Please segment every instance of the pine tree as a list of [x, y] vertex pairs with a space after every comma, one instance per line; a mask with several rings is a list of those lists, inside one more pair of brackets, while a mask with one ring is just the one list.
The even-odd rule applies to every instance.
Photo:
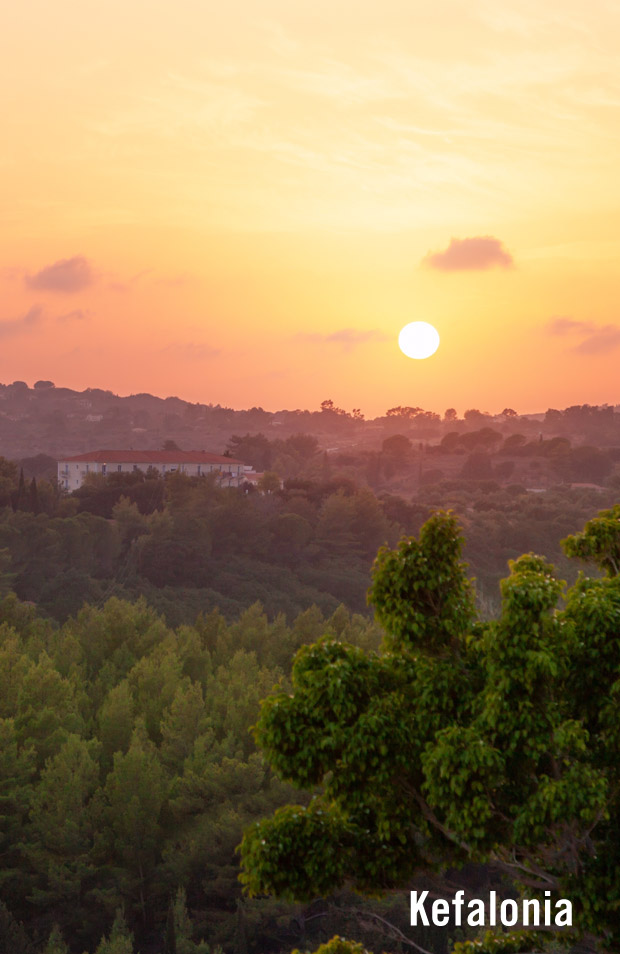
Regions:
[[54, 925], [43, 954], [69, 954], [69, 949], [65, 941], [58, 925]]
[[29, 489], [29, 510], [36, 515], [40, 513], [41, 510], [36, 479], [33, 475]]
[[177, 954], [175, 922], [175, 914], [173, 902], [171, 900], [168, 909], [164, 942], [163, 954]]
[[129, 932], [122, 909], [118, 909], [115, 918], [110, 934], [109, 939], [104, 937], [97, 948], [95, 954], [133, 954], [133, 935]]
[[26, 489], [23, 468], [20, 468], [20, 472], [18, 486], [16, 494], [14, 494], [13, 505], [14, 511], [24, 510], [28, 510], [28, 495]]

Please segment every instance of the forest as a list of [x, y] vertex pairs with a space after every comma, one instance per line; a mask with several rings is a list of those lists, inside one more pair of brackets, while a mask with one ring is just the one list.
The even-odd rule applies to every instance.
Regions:
[[[23, 954], [277, 954], [323, 946], [325, 954], [425, 950], [433, 954], [470, 950], [467, 932], [409, 928], [407, 892], [421, 872], [441, 892], [457, 869], [464, 887], [521, 891], [515, 872], [490, 865], [491, 842], [510, 844], [506, 818], [521, 837], [545, 799], [548, 831], [572, 824], [575, 810], [593, 829], [616, 810], [608, 788], [614, 785], [613, 674], [617, 668], [616, 578], [620, 557], [613, 549], [616, 518], [600, 519], [588, 537], [578, 533], [600, 508], [614, 508], [618, 490], [617, 415], [595, 409], [548, 413], [548, 422], [515, 421], [514, 412], [494, 426], [477, 411], [462, 422], [447, 413], [434, 440], [429, 433], [439, 422], [418, 408], [394, 408], [386, 417], [378, 445], [327, 450], [313, 433], [229, 435], [225, 449], [264, 473], [257, 487], [221, 488], [216, 478], [148, 473], [92, 475], [70, 496], [59, 491], [49, 455], [0, 461], [0, 949]], [[422, 547], [439, 510], [453, 513], [450, 533], [468, 568], [449, 562], [441, 586], [454, 579], [468, 608], [454, 623], [450, 659], [438, 643], [427, 646], [435, 624], [427, 606], [414, 621], [416, 579], [405, 576], [396, 594], [387, 579], [398, 580], [403, 542]], [[395, 750], [417, 765], [421, 752], [391, 729], [408, 725], [425, 746], [443, 738], [424, 764], [425, 777], [408, 781], [407, 812], [414, 792], [447, 830], [461, 829], [466, 854], [446, 845], [419, 817], [410, 828], [395, 800], [393, 775], [342, 773], [340, 724], [344, 710], [353, 750], [390, 765]], [[295, 831], [287, 857], [276, 862], [286, 881], [272, 880], [250, 834], [280, 818], [280, 841], [290, 836], [290, 804], [296, 818], [316, 817], [317, 806], [352, 815], [347, 838], [332, 830], [344, 868], [332, 876], [318, 829]], [[506, 763], [506, 729], [488, 721], [504, 711], [489, 687], [504, 670], [525, 673], [523, 684], [506, 682], [505, 703], [512, 713], [520, 697], [550, 698], [536, 756], [517, 748]], [[316, 714], [335, 689], [320, 676], [326, 664], [359, 699], [352, 710], [332, 709], [309, 721], [320, 733], [312, 742], [292, 709], [286, 732], [298, 740], [305, 770], [282, 755], [270, 715], [276, 698], [309, 699]], [[354, 792], [384, 840], [391, 829], [401, 841], [381, 876], [349, 841], [358, 822], [347, 800]], [[616, 927], [581, 912], [581, 938], [546, 939], [549, 952], [597, 935], [588, 951], [613, 950]], [[507, 792], [492, 819], [465, 805], [467, 790], [492, 804], [501, 779], [522, 777], [528, 791]], [[609, 644], [598, 649], [560, 640], [557, 631], [579, 633], [581, 604], [590, 612], [589, 632], [610, 633]], [[332, 406], [321, 409], [325, 428], [360, 427], [360, 421]], [[489, 939], [488, 951], [531, 951], [532, 938]], [[581, 719], [578, 709], [603, 686], [609, 709]], [[525, 551], [543, 554], [573, 589], [549, 584], [551, 565], [518, 560]], [[446, 767], [461, 779], [458, 812], [440, 782]], [[458, 762], [458, 751], [471, 752], [475, 739], [488, 762], [474, 767]], [[522, 592], [535, 602], [514, 623], [511, 594]], [[506, 633], [506, 657], [488, 656], [491, 634]], [[553, 794], [543, 786], [552, 765], [564, 765]], [[604, 743], [585, 772], [583, 755], [599, 735]], [[585, 794], [578, 806], [563, 793], [577, 779]], [[589, 445], [575, 439], [575, 418], [588, 427]], [[370, 783], [383, 793], [383, 816], [368, 793]], [[418, 696], [440, 707], [434, 713], [411, 705]], [[539, 575], [548, 601], [530, 597]], [[512, 819], [515, 797], [531, 814]], [[388, 605], [407, 604], [406, 625]], [[419, 854], [422, 841], [438, 853], [435, 861]], [[452, 686], [448, 707], [441, 701], [446, 679]], [[312, 750], [317, 738], [325, 751], [318, 761]], [[434, 544], [428, 553], [431, 564], [441, 560]], [[526, 641], [507, 652], [516, 632]], [[421, 674], [413, 675], [412, 660], [423, 660]], [[318, 692], [303, 674], [309, 664]], [[367, 709], [373, 697], [385, 711]], [[351, 942], [328, 942], [337, 933]], [[560, 748], [549, 751], [550, 732]]]
[[[478, 622], [456, 517], [439, 511], [424, 524], [419, 535], [378, 551], [370, 593], [378, 621], [340, 607], [329, 617], [313, 606], [288, 623], [283, 613], [270, 620], [257, 603], [229, 623], [218, 610], [199, 614], [193, 625], [170, 626], [142, 597], [133, 603], [110, 596], [101, 607], [85, 605], [60, 625], [8, 591], [0, 604], [0, 849], [1, 863], [0, 948], [18, 954], [191, 954], [269, 952], [278, 954], [323, 943], [325, 954], [358, 954], [367, 948], [397, 953], [413, 944], [432, 953], [539, 950], [540, 939], [518, 933], [471, 944], [459, 929], [418, 928], [413, 942], [407, 923], [407, 895], [394, 889], [414, 884], [422, 871], [441, 890], [458, 869], [463, 886], [514, 891], [525, 869], [565, 882], [575, 900], [583, 932], [600, 934], [600, 945], [579, 950], [612, 950], [619, 930], [613, 903], [595, 904], [617, 889], [612, 860], [620, 849], [616, 832], [618, 754], [615, 709], [620, 663], [617, 618], [620, 601], [620, 507], [614, 507], [563, 542], [566, 557], [593, 562], [595, 571], [565, 594], [561, 615], [555, 609], [563, 587], [542, 557], [521, 556], [502, 585], [502, 612], [497, 620]], [[583, 853], [583, 885], [576, 886], [571, 856]], [[426, 809], [417, 814], [411, 795], [422, 784]], [[242, 878], [250, 894], [241, 893], [238, 849], [244, 830]], [[563, 767], [553, 782], [548, 776], [550, 759]], [[336, 932], [355, 941], [324, 944]], [[584, 850], [583, 831], [600, 851]], [[515, 838], [522, 863], [513, 866]], [[395, 773], [410, 780], [395, 788]], [[364, 901], [353, 889], [376, 896]]]

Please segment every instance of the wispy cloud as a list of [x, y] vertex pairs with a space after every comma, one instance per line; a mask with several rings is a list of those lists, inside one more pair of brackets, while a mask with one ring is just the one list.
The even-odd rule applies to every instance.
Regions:
[[64, 293], [75, 293], [93, 284], [95, 279], [89, 260], [82, 256], [76, 256], [71, 258], [59, 260], [51, 265], [45, 267], [33, 275], [27, 275], [24, 280], [27, 287], [31, 289]]
[[33, 306], [23, 315], [18, 318], [0, 321], [0, 337], [4, 338], [29, 332], [35, 329], [43, 317], [43, 309], [39, 306]]
[[586, 333], [595, 331], [596, 327], [595, 323], [590, 321], [580, 321], [564, 316], [556, 316], [547, 324], [547, 329], [550, 334], [557, 335], [564, 335], [577, 332]]
[[347, 353], [362, 345], [371, 342], [379, 342], [388, 340], [389, 336], [378, 330], [362, 330], [350, 328], [344, 328], [328, 334], [314, 333], [302, 333], [296, 336], [296, 340], [319, 344], [335, 345]]
[[620, 325], [612, 323], [601, 324], [591, 321], [583, 321], [564, 316], [556, 316], [547, 325], [548, 333], [558, 336], [566, 336], [581, 337], [581, 340], [570, 349], [576, 353], [589, 355], [600, 354], [616, 349], [620, 346]]
[[514, 262], [512, 256], [504, 247], [500, 240], [491, 236], [478, 236], [461, 239], [452, 238], [448, 247], [443, 251], [427, 254], [421, 263], [429, 267], [442, 271], [461, 271], [484, 270], [496, 267], [509, 268], [513, 266]]
[[597, 354], [616, 349], [620, 344], [620, 326], [612, 324], [607, 324], [597, 329], [576, 346], [573, 351], [583, 354]]

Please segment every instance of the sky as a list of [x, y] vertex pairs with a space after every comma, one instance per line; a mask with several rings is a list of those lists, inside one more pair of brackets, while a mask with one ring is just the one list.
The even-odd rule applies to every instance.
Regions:
[[[508, 405], [522, 414], [575, 404], [620, 403], [620, 57], [620, 4], [614, 0], [462, 0], [294, 0], [174, 0], [25, 0], [6, 9], [0, 39], [1, 158], [0, 162], [0, 381], [49, 379], [69, 388], [101, 387], [122, 394], [144, 392], [242, 408], [318, 408], [324, 398], [372, 417], [395, 405], [500, 411]], [[442, 338], [437, 353], [423, 362], [403, 356], [396, 342], [402, 325], [419, 320], [433, 323]]]

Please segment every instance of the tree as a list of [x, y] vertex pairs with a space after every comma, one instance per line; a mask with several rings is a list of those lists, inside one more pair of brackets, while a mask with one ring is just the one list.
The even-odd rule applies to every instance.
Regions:
[[610, 579], [620, 575], [620, 504], [610, 509], [599, 512], [597, 517], [587, 522], [582, 532], [570, 536], [561, 542], [567, 556], [595, 563]]
[[272, 471], [267, 471], [262, 474], [257, 483], [257, 487], [262, 493], [269, 494], [275, 493], [280, 489], [281, 483], [278, 474]]
[[411, 442], [409, 438], [400, 434], [395, 434], [385, 439], [382, 443], [382, 452], [389, 456], [400, 460], [409, 456], [411, 452], [412, 448]]
[[[568, 593], [564, 610], [555, 608], [563, 586], [545, 559], [529, 554], [511, 563], [511, 575], [502, 584], [502, 615], [485, 625], [476, 620], [472, 587], [460, 558], [462, 540], [453, 515], [438, 512], [423, 527], [418, 538], [404, 538], [396, 550], [381, 549], [376, 559], [370, 596], [386, 634], [381, 654], [370, 654], [327, 637], [297, 652], [292, 675], [292, 692], [278, 692], [263, 703], [255, 737], [278, 775], [305, 789], [323, 785], [307, 806], [289, 805], [246, 831], [242, 845], [242, 880], [250, 894], [270, 892], [299, 900], [330, 893], [347, 883], [360, 891], [378, 893], [404, 885], [412, 876], [478, 861], [539, 899], [547, 889], [556, 897], [572, 899], [575, 928], [570, 937], [559, 927], [551, 936], [558, 945], [567, 947], [581, 934], [584, 952], [616, 951], [620, 943], [620, 828], [620, 740], [616, 701], [620, 692], [620, 576], [580, 580]], [[479, 939], [475, 951], [539, 950], [531, 934]], [[567, 543], [585, 557], [591, 554], [586, 545]], [[594, 555], [606, 565], [610, 544]], [[620, 523], [615, 522], [615, 547], [620, 539]]]
[[458, 416], [457, 412], [455, 408], [448, 408], [444, 413], [444, 421], [449, 422], [453, 422], [457, 420]]
[[167, 783], [154, 747], [148, 740], [142, 726], [136, 729], [129, 750], [124, 754], [118, 751], [114, 756], [113, 770], [108, 775], [105, 786], [105, 837], [108, 842], [108, 850], [122, 870], [120, 877], [124, 893], [132, 895], [146, 924], [147, 916], [146, 899], [150, 880], [155, 870], [162, 844], [161, 812], [166, 796]]
[[100, 944], [97, 948], [95, 954], [133, 954], [133, 936], [129, 931], [122, 910], [119, 909], [116, 914], [109, 938], [103, 938]]
[[38, 490], [36, 480], [37, 479], [33, 476], [29, 487], [28, 504], [28, 508], [32, 513], [36, 514], [40, 513], [41, 508], [40, 506]]
[[488, 416], [487, 412], [482, 412], [477, 409], [467, 409], [464, 413], [464, 420], [470, 423], [474, 423], [478, 424], [483, 422]]
[[0, 457], [0, 506], [4, 506], [8, 505], [17, 489], [17, 484], [18, 478], [16, 466], [13, 461], [8, 460], [4, 457]]
[[87, 804], [98, 786], [99, 768], [91, 753], [98, 747], [72, 734], [57, 754], [48, 760], [34, 795], [30, 818], [29, 843], [24, 851], [37, 876], [31, 898], [37, 905], [48, 906], [52, 903], [61, 903], [67, 906], [64, 919], [65, 923], [73, 917], [80, 917], [79, 908], [84, 880], [94, 871], [90, 857], [93, 831]]
[[30, 942], [22, 924], [16, 921], [2, 900], [0, 900], [0, 950], [8, 952], [11, 954], [35, 954], [33, 945]]
[[491, 460], [488, 454], [484, 451], [473, 451], [466, 459], [461, 470], [461, 476], [467, 479], [484, 480], [493, 478], [493, 468]]
[[55, 925], [51, 932], [46, 946], [42, 954], [70, 954], [69, 949], [57, 924]]

